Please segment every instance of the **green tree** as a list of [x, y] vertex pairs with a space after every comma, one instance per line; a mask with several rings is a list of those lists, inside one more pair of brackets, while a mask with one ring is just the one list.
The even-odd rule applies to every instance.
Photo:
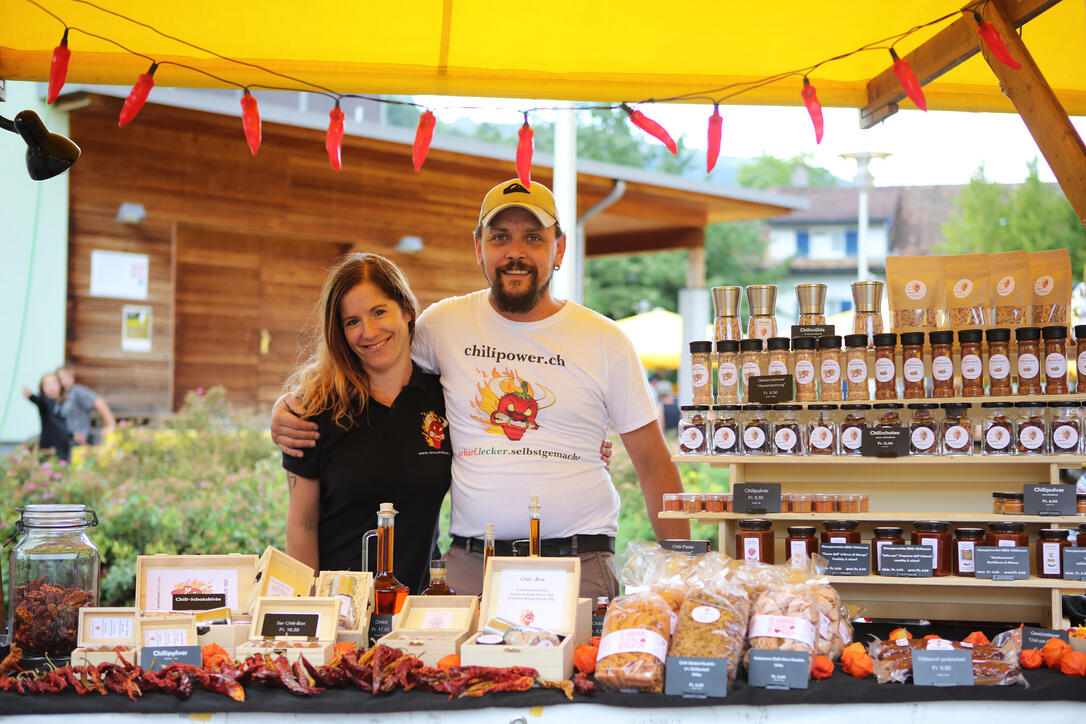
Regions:
[[1038, 163], [1036, 159], [1027, 166], [1028, 172], [1023, 184], [1008, 186], [987, 180], [982, 164], [955, 202], [955, 215], [941, 227], [946, 241], [936, 248], [944, 253], [993, 252], [1016, 250], [1034, 251], [1065, 248], [1069, 250], [1073, 269], [1081, 269], [1086, 260], [1086, 228], [1079, 222], [1072, 206], [1058, 188], [1041, 182], [1038, 173]]
[[796, 165], [806, 167], [808, 178], [808, 186], [815, 187], [837, 186], [839, 181], [829, 170], [809, 164], [810, 155], [804, 154], [786, 160], [763, 154], [757, 158], [740, 166], [737, 172], [736, 181], [741, 186], [762, 189], [791, 186], [792, 171]]

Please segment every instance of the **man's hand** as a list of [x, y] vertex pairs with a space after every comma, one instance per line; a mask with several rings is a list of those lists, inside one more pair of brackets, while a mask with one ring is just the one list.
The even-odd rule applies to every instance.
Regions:
[[612, 446], [612, 441], [605, 439], [601, 442], [600, 451], [600, 458], [604, 463], [605, 469], [609, 470], [610, 461], [613, 455]]
[[319, 436], [317, 424], [300, 418], [292, 411], [300, 407], [300, 400], [292, 394], [285, 394], [277, 400], [273, 408], [270, 424], [270, 428], [272, 440], [283, 453], [295, 457], [302, 457], [304, 449], [314, 447]]

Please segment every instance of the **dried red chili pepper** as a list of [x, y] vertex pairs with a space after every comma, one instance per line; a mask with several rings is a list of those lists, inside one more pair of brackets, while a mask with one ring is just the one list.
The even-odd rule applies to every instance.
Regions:
[[10, 648], [8, 655], [0, 662], [0, 675], [5, 675], [12, 671], [22, 670], [19, 664], [22, 654], [21, 648], [14, 643]]
[[714, 103], [714, 111], [709, 120], [707, 140], [707, 173], [711, 173], [718, 159], [721, 145], [722, 129], [722, 118], [719, 113], [718, 105]]
[[50, 75], [47, 98], [47, 103], [52, 104], [58, 96], [65, 82], [70, 58], [70, 51], [68, 47], [68, 35], [69, 29], [66, 27], [60, 44], [54, 48], [50, 68]]
[[[334, 666], [316, 666], [312, 664], [303, 656], [301, 660], [304, 666], [315, 683], [320, 686], [327, 688], [336, 688], [344, 686], [349, 682], [346, 672], [339, 667], [338, 663]], [[343, 656], [339, 656], [340, 662]]]
[[86, 686], [83, 685], [80, 672], [77, 672], [74, 667], [65, 667], [65, 676], [69, 683], [79, 696], [85, 696], [89, 691]]
[[585, 695], [594, 693], [596, 690], [596, 686], [593, 680], [591, 680], [587, 675], [577, 672], [572, 679], [575, 691], [580, 694]]
[[533, 141], [534, 133], [529, 125], [525, 113], [525, 120], [518, 132], [518, 141], [515, 164], [520, 182], [527, 189], [531, 188], [531, 168], [533, 152]]
[[326, 135], [326, 148], [330, 163], [335, 170], [340, 171], [342, 167], [341, 164], [341, 155], [342, 143], [344, 135], [344, 122], [345, 114], [341, 109], [337, 98], [334, 108], [330, 112], [330, 121]]
[[210, 672], [207, 679], [203, 684], [205, 689], [212, 692], [224, 694], [228, 696], [232, 699], [240, 702], [245, 701], [245, 695], [244, 690], [240, 683], [234, 678], [228, 674], [220, 672]]
[[262, 139], [262, 127], [257, 100], [252, 95], [249, 90], [245, 88], [241, 102], [243, 127], [247, 142], [253, 156], [257, 155]]
[[279, 680], [291, 693], [304, 696], [312, 695], [323, 691], [323, 689], [308, 686], [297, 680], [292, 672], [291, 667], [285, 656], [281, 655], [274, 660], [274, 666]]
[[903, 90], [919, 109], [926, 112], [927, 108], [926, 100], [920, 83], [908, 62], [898, 57], [894, 49], [890, 47], [889, 51], [893, 61], [893, 71], [897, 77]]
[[806, 77], [803, 78], [803, 87], [801, 94], [804, 104], [807, 109], [812, 121], [816, 137], [816, 144], [820, 143], [822, 139], [824, 126], [822, 108], [817, 96], [816, 90]]
[[11, 690], [15, 684], [15, 680], [5, 675], [0, 675], [0, 691], [7, 692]]
[[67, 655], [75, 648], [77, 641], [78, 610], [82, 607], [95, 605], [96, 596], [93, 591], [74, 587], [70, 588], [46, 582], [42, 579], [37, 579], [16, 588], [13, 600], [13, 642], [25, 651], [53, 655]]
[[141, 74], [126, 99], [122, 108], [119, 119], [119, 127], [123, 127], [136, 117], [143, 106], [151, 90], [154, 86], [154, 74], [158, 67], [157, 63], [152, 62], [148, 72]]
[[426, 110], [420, 116], [413, 147], [412, 155], [415, 172], [418, 173], [426, 160], [431, 142], [436, 120], [434, 115], [430, 110]]
[[1011, 54], [1007, 48], [1001, 36], [992, 23], [984, 20], [979, 13], [973, 10], [973, 16], [978, 26], [978, 33], [993, 55], [1002, 63], [1013, 69], [1021, 69], [1021, 65]]
[[623, 103], [622, 107], [627, 113], [632, 123], [659, 140], [666, 146], [671, 153], [677, 154], [677, 144], [663, 127], [637, 110], [632, 109]]

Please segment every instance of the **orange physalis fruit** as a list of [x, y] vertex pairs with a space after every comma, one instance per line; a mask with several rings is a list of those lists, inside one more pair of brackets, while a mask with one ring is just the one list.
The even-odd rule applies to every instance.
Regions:
[[457, 654], [448, 654], [437, 661], [437, 668], [443, 670], [461, 666], [460, 656]]
[[201, 648], [202, 667], [207, 668], [215, 668], [221, 666], [224, 662], [228, 662], [232, 659], [227, 652], [218, 643], [212, 643]]
[[592, 646], [599, 647], [601, 636], [594, 636], [589, 639], [588, 644]]
[[843, 659], [842, 664], [843, 671], [857, 678], [865, 678], [873, 673], [873, 662], [870, 656], [865, 653], [863, 654], [856, 654], [849, 656], [847, 660]]
[[590, 674], [594, 672], [598, 655], [598, 648], [590, 644], [583, 644], [576, 647], [574, 651], [574, 664], [576, 669], [583, 674]]
[[1062, 659], [1060, 665], [1060, 670], [1063, 674], [1080, 678], [1086, 678], [1086, 653], [1076, 651], [1072, 651], [1065, 654]]
[[990, 641], [984, 633], [980, 631], [974, 631], [965, 638], [963, 639], [963, 643], [968, 643], [976, 645], [986, 645], [990, 644]]
[[1058, 669], [1064, 656], [1072, 651], [1071, 646], [1067, 643], [1058, 638], [1051, 638], [1046, 643], [1042, 649], [1041, 654], [1045, 664], [1049, 668]]
[[830, 677], [834, 670], [835, 666], [832, 660], [828, 656], [820, 655], [814, 658], [811, 670], [811, 676], [816, 679], [824, 679]]
[[854, 642], [845, 648], [842, 653], [842, 659], [848, 656], [853, 656], [859, 654], [866, 654], [866, 650], [861, 642]]
[[1043, 661], [1042, 656], [1040, 651], [1036, 649], [1026, 649], [1021, 651], [1020, 660], [1022, 668], [1027, 669], [1037, 669], [1042, 665]]
[[912, 634], [904, 628], [899, 628], [890, 632], [888, 636], [888, 640], [897, 640], [903, 638], [911, 641], [913, 638]]

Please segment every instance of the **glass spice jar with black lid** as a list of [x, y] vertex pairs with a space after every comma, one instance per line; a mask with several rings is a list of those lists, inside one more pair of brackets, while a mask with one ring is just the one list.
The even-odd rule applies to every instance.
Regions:
[[861, 540], [858, 521], [852, 520], [829, 520], [823, 522], [823, 530], [820, 537], [822, 544], [858, 544]]
[[896, 359], [897, 333], [881, 333], [874, 335], [875, 367], [875, 399], [881, 400], [894, 399], [898, 398], [897, 385], [897, 363]]
[[951, 537], [949, 523], [941, 521], [916, 521], [914, 525], [914, 529], [911, 535], [911, 544], [916, 545], [927, 545], [933, 550], [933, 566], [932, 570], [934, 576], [945, 576], [950, 574], [951, 568]]
[[720, 404], [732, 404], [740, 402], [741, 398], [740, 391], [739, 359], [738, 354], [739, 342], [735, 340], [717, 340], [716, 345], [717, 387], [716, 401]]
[[1018, 382], [1017, 395], [1034, 395], [1042, 393], [1041, 376], [1041, 329], [1036, 327], [1022, 327], [1015, 330], [1018, 355], [1017, 364]]
[[931, 365], [932, 383], [932, 397], [936, 398], [953, 397], [955, 393], [953, 351], [952, 353], [954, 334], [950, 331], [941, 330], [929, 333], [932, 361]]
[[767, 364], [766, 369], [768, 375], [785, 375], [790, 373], [790, 351], [791, 339], [784, 337], [771, 337], [766, 341], [767, 353]]
[[841, 349], [842, 341], [841, 337], [837, 335], [830, 335], [818, 338], [819, 356], [820, 386], [820, 400], [827, 401], [838, 401], [843, 400], [842, 387], [842, 353]]
[[869, 426], [868, 417], [872, 408], [870, 404], [850, 404], [841, 404], [841, 420], [839, 425], [840, 455], [861, 455], [862, 449], [863, 433]]
[[960, 367], [962, 382], [962, 397], [975, 397], [984, 396], [984, 366], [982, 356], [982, 347], [983, 331], [979, 329], [971, 329], [969, 330], [959, 330], [958, 335], [961, 356]]
[[809, 454], [814, 455], [835, 455], [838, 451], [837, 405], [831, 404], [817, 404], [808, 406], [807, 438]]
[[[1062, 400], [1049, 402], [1049, 433], [1050, 449], [1053, 454], [1077, 454], [1080, 448], [1082, 422], [1079, 413], [1081, 409], [1077, 401]], [[1082, 373], [1086, 376], [1086, 368]]]
[[1003, 514], [1020, 514], [1024, 513], [1024, 492], [1006, 491], [1003, 494]]
[[763, 341], [759, 338], [740, 340], [740, 353], [739, 357], [744, 399], [749, 400], [749, 378], [753, 376], [760, 376], [765, 374], [765, 361], [763, 349]]
[[987, 358], [987, 372], [989, 380], [988, 396], [1009, 396], [1013, 394], [1009, 345], [1011, 331], [1007, 328], [995, 328], [986, 330], [985, 334], [988, 345]]
[[711, 435], [709, 443], [711, 455], [736, 455], [741, 451], [740, 442], [740, 414], [741, 406], [736, 404], [713, 405], [714, 418], [709, 424]]
[[785, 550], [786, 560], [799, 556], [809, 557], [818, 552], [819, 546], [815, 526], [789, 526], [787, 530], [788, 536], [785, 542]]
[[706, 437], [709, 405], [684, 405], [680, 407], [681, 417], [678, 423], [679, 453], [686, 455], [702, 455], [707, 454], [708, 446]]
[[934, 455], [939, 453], [937, 424], [933, 416], [933, 411], [939, 408], [938, 403], [911, 403], [907, 406], [912, 412], [912, 418], [909, 425], [910, 442], [909, 450], [911, 455]]
[[869, 379], [869, 373], [867, 361], [867, 346], [868, 338], [866, 334], [853, 334], [844, 336], [845, 354], [846, 400], [870, 400]]
[[742, 428], [742, 446], [745, 454], [770, 454], [773, 448], [770, 412], [772, 406], [765, 404], [750, 404], [743, 407], [744, 417]]
[[1067, 341], [1068, 328], [1062, 325], [1055, 325], [1042, 328], [1042, 335], [1044, 343], [1045, 395], [1065, 394], [1069, 393], [1068, 378]]
[[689, 343], [690, 359], [690, 377], [693, 393], [693, 405], [713, 405], [712, 353], [713, 345], [712, 341], [693, 341]]
[[773, 428], [773, 452], [778, 455], [805, 455], [804, 435], [805, 431], [799, 417], [803, 407], [795, 404], [773, 405], [775, 417]]
[[925, 379], [925, 368], [923, 352], [925, 337], [923, 332], [910, 332], [901, 334], [902, 357], [903, 395], [905, 399], [925, 398], [926, 394]]
[[973, 403], [942, 403], [943, 418], [940, 424], [940, 435], [941, 453], [945, 455], [971, 455], [973, 451], [973, 428], [970, 413]]
[[793, 353], [793, 374], [796, 391], [796, 400], [802, 402], [808, 402], [817, 400], [817, 390], [818, 374], [817, 369], [816, 338], [802, 336], [792, 339]]
[[1077, 325], [1074, 327], [1075, 341], [1076, 369], [1078, 370], [1078, 374], [1076, 386], [1076, 392], [1081, 393], [1086, 392], [1086, 359], [1086, 325]]
[[1047, 453], [1047, 437], [1046, 404], [1042, 401], [1020, 401], [1015, 404], [1018, 411], [1016, 426], [1016, 450], [1018, 454], [1033, 455], [1042, 455]]
[[1014, 425], [1012, 418], [1014, 402], [983, 402], [981, 406], [985, 412], [982, 424], [982, 441], [981, 445], [982, 453], [986, 455], [1007, 455], [1012, 454], [1016, 451]]

